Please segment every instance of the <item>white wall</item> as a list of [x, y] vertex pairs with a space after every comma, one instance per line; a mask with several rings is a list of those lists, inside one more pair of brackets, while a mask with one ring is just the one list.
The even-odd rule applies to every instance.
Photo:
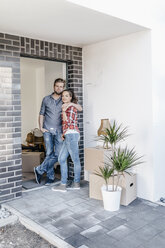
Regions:
[[64, 63], [54, 62], [46, 61], [44, 62], [45, 68], [45, 92], [46, 94], [50, 94], [50, 92], [52, 93], [54, 88], [53, 85], [55, 79], [57, 78], [61, 78], [66, 79], [66, 64]]
[[26, 137], [29, 132], [36, 127], [37, 123], [37, 117], [38, 115], [37, 110], [35, 106], [37, 105], [36, 98], [36, 73], [35, 68], [28, 67], [24, 66], [25, 65], [21, 63], [21, 105], [22, 123], [21, 121], [22, 127], [22, 143], [25, 143]]
[[[165, 197], [165, 188], [164, 177], [165, 173], [164, 158], [165, 122], [165, 100], [164, 96], [165, 88], [164, 84], [165, 78], [164, 62], [165, 52], [164, 46], [165, 42], [165, 0], [139, 0], [135, 1], [129, 0], [108, 0], [67, 0], [69, 1], [88, 8], [105, 13], [106, 14], [137, 24], [147, 27], [151, 29], [151, 58], [149, 64], [152, 60], [152, 72], [151, 70], [152, 83], [150, 86], [150, 95], [152, 89], [153, 122], [153, 137], [152, 141], [153, 145], [153, 149], [149, 151], [153, 153], [153, 158], [152, 169], [147, 172], [154, 176], [150, 183], [150, 187], [152, 192], [153, 197], [149, 197], [152, 195], [147, 193], [147, 199], [151, 199], [154, 201], [160, 200], [160, 197]], [[143, 195], [143, 188], [141, 187], [140, 195]], [[147, 178], [143, 177], [144, 184]], [[146, 187], [148, 188], [149, 184], [146, 183]], [[88, 128], [92, 130], [92, 127], [88, 127]], [[148, 150], [151, 149], [149, 145]], [[128, 59], [128, 65], [129, 63], [129, 57]], [[127, 64], [127, 58], [125, 62]], [[120, 73], [119, 69], [117, 73]], [[150, 129], [150, 126], [146, 127]], [[87, 60], [85, 57], [85, 61]]]
[[152, 62], [153, 72], [152, 70], [153, 76], [153, 103], [154, 109], [153, 113], [154, 135], [154, 166], [155, 184], [155, 188], [154, 192], [155, 196], [155, 199], [159, 199], [161, 197], [165, 197], [165, 178], [164, 180], [165, 172], [164, 152], [165, 142], [165, 58], [165, 18], [164, 14], [165, 12], [165, 1], [164, 3], [164, 8], [160, 9], [155, 9], [155, 21], [153, 26], [152, 37]]
[[127, 140], [130, 148], [135, 147], [139, 155], [145, 155], [145, 159], [146, 163], [138, 167], [138, 179], [137, 188], [138, 196], [146, 199], [153, 200], [153, 142], [152, 119], [152, 109], [151, 66], [151, 35], [149, 30], [145, 32], [141, 32], [115, 39], [84, 47], [83, 49], [84, 65], [84, 107], [85, 143], [85, 147], [95, 145], [94, 138], [100, 125], [100, 119], [107, 118], [111, 120], [117, 120], [118, 123], [123, 123], [124, 126], [129, 126], [130, 133], [132, 134]]

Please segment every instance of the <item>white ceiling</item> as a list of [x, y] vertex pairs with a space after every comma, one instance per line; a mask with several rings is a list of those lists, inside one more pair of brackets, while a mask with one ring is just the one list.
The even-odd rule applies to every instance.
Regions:
[[129, 34], [135, 32], [145, 30], [145, 28], [143, 27], [114, 17], [77, 5], [66, 0], [0, 0], [0, 32], [8, 33], [26, 37], [49, 41], [57, 43], [66, 44], [76, 46], [82, 46], [91, 44]]

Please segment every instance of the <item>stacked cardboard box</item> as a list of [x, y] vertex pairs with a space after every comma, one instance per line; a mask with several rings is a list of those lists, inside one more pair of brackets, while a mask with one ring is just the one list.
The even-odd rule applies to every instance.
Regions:
[[[94, 174], [94, 172], [99, 171], [99, 166], [103, 167], [109, 153], [109, 151], [100, 147], [93, 147], [91, 148], [85, 148], [85, 164], [84, 168], [90, 173], [89, 180], [89, 196], [92, 198], [102, 200], [101, 187], [105, 183], [103, 178], [98, 176]], [[121, 205], [127, 205], [136, 199], [137, 195], [136, 188], [136, 174], [130, 174], [124, 173], [124, 176], [121, 176], [119, 182], [119, 186], [123, 187], [122, 188], [121, 201]], [[112, 184], [112, 178], [109, 179], [109, 184]]]
[[25, 172], [33, 172], [35, 166], [37, 166], [41, 164], [44, 159], [44, 152], [35, 152], [23, 151], [22, 154], [22, 171]]

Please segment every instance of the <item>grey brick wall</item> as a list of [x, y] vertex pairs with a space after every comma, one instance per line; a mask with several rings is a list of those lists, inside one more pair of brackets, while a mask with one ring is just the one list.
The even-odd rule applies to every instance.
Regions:
[[[0, 33], [0, 202], [12, 199], [16, 197], [20, 197], [22, 193], [22, 172], [21, 149], [21, 106], [20, 75], [20, 56], [31, 56], [46, 59], [63, 61], [67, 62], [68, 76], [68, 87], [73, 89], [78, 97], [79, 103], [83, 106], [82, 67], [82, 48], [69, 46], [38, 40], [6, 34]], [[82, 180], [84, 176], [84, 163], [83, 140], [83, 112], [78, 114], [80, 133], [80, 158], [82, 169]], [[73, 165], [70, 161], [70, 177], [73, 178]]]

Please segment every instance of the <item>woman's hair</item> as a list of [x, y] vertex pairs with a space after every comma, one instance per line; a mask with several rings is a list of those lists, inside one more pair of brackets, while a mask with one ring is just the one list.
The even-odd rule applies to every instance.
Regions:
[[63, 93], [64, 92], [68, 92], [70, 96], [71, 98], [72, 96], [71, 102], [76, 103], [78, 102], [78, 100], [73, 90], [71, 89], [66, 89], [64, 90], [63, 89], [62, 95]]

